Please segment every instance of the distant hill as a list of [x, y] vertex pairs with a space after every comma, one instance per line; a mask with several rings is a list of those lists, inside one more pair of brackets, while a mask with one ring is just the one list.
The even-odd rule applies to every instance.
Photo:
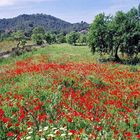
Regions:
[[28, 15], [24, 14], [13, 18], [5, 19], [0, 19], [0, 31], [4, 31], [7, 32], [17, 30], [22, 30], [26, 32], [27, 32], [31, 31], [34, 27], [41, 26], [47, 31], [62, 32], [67, 32], [65, 33], [72, 31], [76, 31], [87, 30], [87, 29], [89, 26], [89, 24], [85, 22], [77, 23], [73, 24], [60, 19], [52, 16], [51, 15], [41, 14], [36, 14]]

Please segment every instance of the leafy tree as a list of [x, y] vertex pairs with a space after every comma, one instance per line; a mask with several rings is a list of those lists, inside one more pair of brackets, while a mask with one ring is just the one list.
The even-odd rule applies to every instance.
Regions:
[[56, 34], [52, 33], [54, 34], [51, 34], [51, 38], [52, 42], [50, 43], [56, 43]]
[[138, 53], [139, 44], [140, 36], [140, 20], [138, 18], [138, 10], [136, 8], [132, 8], [131, 10], [126, 13], [121, 12], [117, 12], [116, 16], [114, 17], [114, 21], [115, 27], [114, 25], [115, 34], [113, 35], [113, 39], [115, 51], [115, 57], [118, 61], [120, 58], [118, 56], [118, 51], [122, 52], [122, 54], [125, 53], [130, 57], [132, 57], [136, 54]]
[[80, 45], [87, 44], [87, 34], [80, 34], [80, 36], [78, 40], [78, 43], [82, 44]]
[[45, 37], [44, 37], [47, 43], [50, 44], [51, 44], [52, 40], [52, 37], [50, 33], [45, 34]]
[[138, 17], [140, 20], [140, 3], [138, 6]]
[[32, 38], [33, 42], [34, 42], [38, 45], [42, 45], [44, 42], [43, 43], [43, 38], [44, 38], [42, 34], [32, 34]]
[[24, 33], [21, 31], [15, 31], [17, 32], [13, 32], [11, 36], [17, 41], [18, 41], [17, 46], [18, 48], [19, 46], [21, 42], [21, 41], [25, 39]]
[[64, 34], [65, 33], [61, 33], [59, 34], [58, 34], [56, 38], [57, 38], [57, 43], [66, 43], [66, 38]]
[[125, 53], [130, 57], [137, 56], [140, 51], [139, 52], [140, 44], [140, 20], [138, 16], [138, 10], [136, 8], [132, 8], [127, 14], [126, 12], [127, 19], [127, 23], [125, 27], [126, 27], [127, 32], [124, 34], [126, 34], [124, 42], [125, 44]]
[[97, 15], [94, 21], [91, 25], [89, 30], [88, 39], [88, 43], [91, 48], [92, 52], [94, 53], [95, 51], [100, 52], [100, 55], [106, 54], [106, 53], [114, 57], [116, 61], [121, 61], [119, 54], [121, 52], [123, 57], [124, 54], [127, 54], [128, 57], [131, 58], [137, 57], [139, 52], [140, 52], [140, 23], [139, 10], [140, 7], [137, 8], [139, 9], [134, 8], [131, 9], [131, 10], [126, 13], [125, 13], [121, 11], [117, 12], [115, 16], [113, 17], [109, 16], [105, 16], [105, 14], [101, 14]]
[[44, 41], [45, 31], [42, 27], [37, 27], [33, 29], [32, 40], [38, 45], [42, 45], [44, 43], [43, 39]]
[[66, 37], [67, 43], [71, 44], [76, 45], [76, 43], [79, 38], [79, 33], [75, 32], [70, 32], [70, 33], [66, 35]]
[[40, 34], [45, 35], [45, 31], [43, 27], [35, 27], [33, 30], [33, 34]]
[[89, 46], [90, 46], [93, 53], [96, 51], [100, 52], [100, 55], [103, 55], [101, 54], [107, 52], [107, 48], [108, 46], [106, 41], [108, 37], [106, 36], [108, 35], [107, 31], [108, 33], [107, 28], [107, 23], [109, 22], [109, 18], [103, 13], [104, 14], [100, 14], [96, 16], [94, 22], [91, 24], [89, 32], [89, 36], [88, 40]]
[[51, 33], [46, 33], [44, 37], [44, 38], [48, 44], [51, 44], [56, 42], [56, 35]]
[[24, 39], [20, 41], [22, 42], [20, 44], [23, 46], [28, 42]]
[[114, 25], [113, 27], [115, 32], [114, 31], [113, 37], [113, 41], [114, 53], [115, 59], [116, 61], [120, 61], [120, 59], [118, 55], [118, 51], [121, 50], [122, 52], [123, 53], [125, 49], [124, 39], [125, 35], [126, 17], [127, 18], [125, 13], [124, 13], [120, 11], [118, 12], [117, 12], [115, 17], [114, 17], [113, 21], [112, 21]]
[[4, 32], [0, 31], [0, 41], [4, 40], [3, 39], [3, 33]]

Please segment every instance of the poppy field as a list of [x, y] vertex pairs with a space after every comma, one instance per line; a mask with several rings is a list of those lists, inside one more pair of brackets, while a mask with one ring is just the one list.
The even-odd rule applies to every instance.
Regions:
[[[71, 55], [68, 51], [66, 55], [64, 46], [59, 49], [59, 47], [54, 48], [62, 55], [50, 61], [51, 55], [43, 52], [50, 48], [43, 48], [41, 54], [37, 52], [24, 59], [18, 59], [10, 63], [5, 63], [0, 66], [0, 140], [76, 140], [136, 140], [140, 139], [140, 71], [138, 68], [112, 63], [99, 63], [93, 60], [88, 61], [90, 55], [86, 57], [78, 55]], [[73, 53], [78, 52], [80, 47], [72, 49]], [[88, 48], [85, 49], [89, 51]], [[78, 59], [78, 61], [74, 60]]]

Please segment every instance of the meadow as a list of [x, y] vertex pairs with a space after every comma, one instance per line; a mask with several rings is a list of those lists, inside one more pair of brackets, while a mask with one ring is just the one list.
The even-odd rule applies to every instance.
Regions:
[[111, 62], [103, 63], [98, 62], [98, 54], [93, 55], [87, 46], [73, 46], [66, 44], [55, 44], [18, 56], [16, 56], [0, 60], [0, 140], [136, 140], [140, 139], [140, 66], [130, 66]]

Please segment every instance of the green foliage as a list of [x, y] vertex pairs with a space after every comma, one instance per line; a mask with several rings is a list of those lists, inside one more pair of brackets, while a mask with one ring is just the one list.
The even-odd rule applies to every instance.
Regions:
[[23, 46], [28, 42], [24, 39], [20, 41], [22, 42], [20, 44]]
[[74, 45], [75, 45], [80, 36], [79, 33], [75, 32], [70, 32], [70, 33], [66, 35], [67, 44], [68, 43]]
[[5, 35], [4, 31], [0, 31], [0, 42], [4, 40], [7, 36]]
[[15, 40], [18, 40], [19, 41], [23, 39], [24, 37], [24, 33], [21, 31], [15, 31], [17, 32], [13, 32], [11, 36], [13, 36]]
[[55, 43], [56, 41], [56, 35], [51, 33], [46, 33], [44, 37], [45, 41], [49, 44]]
[[33, 29], [32, 40], [38, 45], [42, 45], [44, 43], [43, 38], [44, 40], [45, 30], [41, 27], [37, 27]]
[[41, 34], [33, 34], [32, 37], [33, 42], [34, 42], [38, 45], [42, 45], [43, 43], [43, 35]]
[[58, 34], [56, 38], [57, 38], [57, 43], [66, 43], [66, 35], [65, 37], [64, 33], [59, 33], [61, 34]]
[[123, 57], [125, 53], [129, 58], [134, 58], [138, 56], [138, 54], [140, 51], [140, 24], [139, 9], [133, 8], [131, 10], [126, 13], [125, 13], [121, 11], [117, 12], [115, 16], [114, 17], [106, 16], [104, 15], [106, 14], [100, 14], [96, 16], [94, 22], [91, 24], [88, 37], [88, 43], [93, 53], [97, 51], [98, 52], [99, 52], [101, 56], [104, 54], [109, 54], [109, 55], [114, 57], [116, 61], [121, 61], [120, 59], [119, 52], [123, 54], [122, 55]]
[[[17, 47], [19, 47], [19, 45], [24, 45], [26, 44], [25, 36], [23, 31], [15, 31], [17, 32], [13, 32], [11, 36], [12, 38], [13, 36], [14, 40], [18, 41]], [[23, 40], [24, 40], [24, 41], [23, 42]], [[21, 43], [22, 41], [22, 44]]]
[[45, 31], [43, 27], [37, 27], [33, 29], [33, 34], [40, 34], [44, 35], [45, 33]]
[[52, 40], [52, 37], [50, 33], [45, 34], [45, 37], [44, 38], [48, 44], [51, 44]]
[[94, 22], [91, 24], [90, 28], [88, 41], [93, 53], [96, 51], [100, 52], [100, 54], [107, 52], [107, 41], [108, 35], [107, 35], [108, 33], [107, 26], [109, 22], [110, 17], [105, 16], [105, 14], [100, 14], [96, 16]]
[[83, 46], [81, 45], [87, 45], [87, 34], [80, 33], [79, 36], [78, 40], [77, 41], [77, 45]]

